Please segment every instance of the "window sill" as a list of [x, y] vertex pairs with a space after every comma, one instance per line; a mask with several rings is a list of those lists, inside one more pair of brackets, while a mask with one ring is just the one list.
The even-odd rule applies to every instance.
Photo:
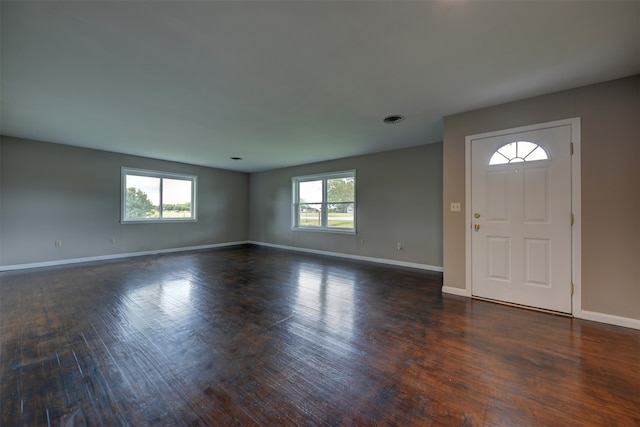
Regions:
[[292, 227], [291, 230], [294, 231], [305, 231], [318, 233], [319, 232], [327, 233], [342, 234], [353, 235], [357, 234], [356, 230], [346, 229], [343, 230], [335, 228], [323, 228], [301, 227]]
[[198, 219], [151, 219], [149, 220], [122, 220], [119, 222], [123, 225], [128, 224], [147, 224], [151, 223], [156, 224], [163, 223], [161, 224], [174, 223], [196, 223]]

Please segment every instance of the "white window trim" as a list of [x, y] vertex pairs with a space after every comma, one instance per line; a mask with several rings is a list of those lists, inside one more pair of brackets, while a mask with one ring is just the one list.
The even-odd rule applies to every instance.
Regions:
[[[518, 140], [514, 141], [508, 142], [497, 148], [489, 159], [489, 166], [497, 166], [514, 164], [538, 162], [547, 161], [551, 160], [551, 157], [549, 151], [545, 145], [531, 140]], [[501, 149], [510, 144], [515, 143], [517, 144], [521, 142], [530, 143], [536, 145], [536, 148], [530, 152], [523, 158], [519, 157], [515, 157], [509, 158], [507, 156], [500, 152]], [[542, 159], [528, 160], [526, 159], [531, 153], [538, 148], [545, 152], [546, 158]], [[491, 161], [496, 154], [500, 154], [503, 158], [507, 160], [506, 162], [494, 163], [492, 165]], [[514, 162], [512, 161], [517, 158], [521, 158], [523, 160], [520, 162]]]
[[[183, 174], [125, 167], [121, 167], [121, 217], [120, 219], [122, 224], [159, 223], [192, 222], [197, 222], [197, 175], [191, 175]], [[125, 213], [126, 193], [126, 175], [134, 175], [158, 178], [162, 178], [188, 180], [192, 182], [192, 192], [191, 196], [192, 206], [192, 216], [189, 218], [172, 218], [126, 219]], [[160, 205], [162, 205], [162, 186], [160, 189]]]
[[[292, 224], [291, 229], [295, 231], [327, 232], [331, 233], [350, 234], [356, 234], [357, 224], [357, 202], [356, 189], [354, 186], [354, 197], [353, 201], [354, 207], [354, 223], [353, 228], [348, 229], [344, 228], [323, 226], [319, 227], [307, 227], [298, 225], [299, 221], [298, 215], [299, 213], [298, 205], [299, 198], [298, 191], [300, 182], [323, 180], [323, 200], [321, 204], [324, 206], [327, 204], [326, 199], [326, 181], [329, 179], [352, 177], [357, 185], [356, 170], [344, 171], [310, 175], [291, 177], [292, 186]], [[322, 223], [326, 225], [327, 217], [327, 209], [322, 209]]]

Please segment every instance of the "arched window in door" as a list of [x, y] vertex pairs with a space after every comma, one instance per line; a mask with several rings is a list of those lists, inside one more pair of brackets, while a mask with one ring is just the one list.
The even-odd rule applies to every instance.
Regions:
[[544, 160], [548, 160], [549, 156], [546, 150], [541, 146], [535, 143], [527, 141], [516, 141], [504, 145], [495, 152], [490, 159], [489, 165], [495, 165], [512, 163]]

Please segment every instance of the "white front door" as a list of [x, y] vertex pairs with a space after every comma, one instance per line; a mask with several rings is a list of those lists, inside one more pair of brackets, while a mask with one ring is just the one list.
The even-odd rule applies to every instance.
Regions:
[[572, 313], [572, 275], [571, 258], [572, 254], [571, 211], [571, 124], [566, 124], [516, 132], [470, 137], [471, 161], [471, 204], [470, 208], [471, 244], [471, 282], [472, 295], [511, 303], [567, 313]]

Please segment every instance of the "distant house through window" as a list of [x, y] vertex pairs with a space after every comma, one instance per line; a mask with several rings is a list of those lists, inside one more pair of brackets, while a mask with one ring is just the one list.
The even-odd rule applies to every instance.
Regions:
[[349, 171], [327, 174], [296, 177], [292, 178], [293, 204], [293, 229], [300, 229], [355, 232], [356, 207], [355, 198], [355, 171]]
[[194, 176], [128, 168], [122, 168], [122, 205], [121, 222], [196, 221], [196, 211], [197, 177]]
[[541, 160], [548, 160], [549, 156], [546, 150], [541, 146], [535, 143], [527, 141], [516, 141], [504, 145], [495, 152], [490, 159], [489, 165], [495, 165], [512, 163], [536, 161]]

